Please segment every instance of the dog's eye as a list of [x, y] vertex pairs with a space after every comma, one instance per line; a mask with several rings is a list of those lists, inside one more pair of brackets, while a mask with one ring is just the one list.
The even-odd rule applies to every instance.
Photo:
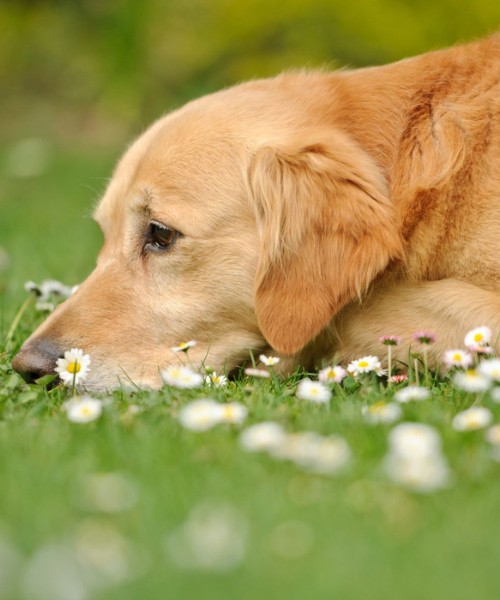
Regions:
[[144, 246], [144, 249], [148, 251], [161, 252], [167, 250], [176, 240], [179, 234], [177, 231], [159, 223], [151, 222], [149, 225]]

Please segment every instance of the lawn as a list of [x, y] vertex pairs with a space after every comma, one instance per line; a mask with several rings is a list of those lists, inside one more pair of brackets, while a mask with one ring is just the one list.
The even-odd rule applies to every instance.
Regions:
[[[287, 379], [241, 378], [219, 389], [206, 385], [192, 391], [166, 386], [159, 392], [115, 392], [103, 398], [103, 415], [88, 424], [71, 422], [63, 405], [71, 396], [71, 389], [60, 386], [49, 391], [39, 385], [27, 385], [10, 369], [12, 355], [43, 317], [30, 302], [14, 330], [15, 317], [28, 296], [23, 282], [55, 278], [73, 286], [91, 270], [100, 242], [100, 234], [90, 218], [91, 209], [110, 174], [115, 155], [54, 148], [46, 169], [37, 176], [17, 178], [6, 172], [0, 183], [0, 244], [5, 254], [0, 269], [0, 599], [48, 600], [202, 598], [293, 598], [487, 600], [500, 597], [498, 550], [500, 542], [500, 464], [483, 428], [461, 432], [451, 425], [454, 416], [474, 403], [490, 410], [493, 424], [500, 422], [500, 406], [491, 393], [470, 393], [432, 377], [430, 399], [401, 403], [399, 420], [426, 424], [439, 434], [448, 474], [442, 484], [423, 492], [390, 478], [385, 464], [393, 423], [370, 424], [362, 408], [393, 397], [406, 383], [389, 385], [373, 374], [331, 385], [332, 400], [318, 404], [296, 397], [299, 374]], [[323, 436], [340, 435], [350, 447], [350, 459], [341, 468], [320, 474], [296, 460], [279, 459], [268, 452], [247, 452], [239, 439], [245, 427], [264, 421], [278, 422], [286, 432], [313, 431]], [[181, 425], [182, 408], [201, 396], [244, 405], [249, 413], [242, 424], [221, 423], [205, 431], [194, 431]], [[1, 165], [10, 164], [6, 148]]]

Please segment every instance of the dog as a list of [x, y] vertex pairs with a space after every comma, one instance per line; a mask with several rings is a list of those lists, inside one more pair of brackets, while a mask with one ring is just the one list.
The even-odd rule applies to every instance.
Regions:
[[383, 334], [402, 335], [403, 343], [394, 348], [394, 360], [406, 361], [413, 331], [425, 329], [435, 333], [434, 355], [462, 345], [465, 332], [482, 324], [500, 334], [500, 35], [484, 40], [426, 54], [384, 66], [340, 71], [288, 72], [269, 79], [251, 81], [193, 101], [157, 121], [131, 145], [119, 163], [94, 216], [105, 236], [95, 269], [72, 297], [59, 306], [23, 345], [12, 364], [29, 381], [51, 372], [64, 351], [78, 346], [93, 359], [86, 386], [97, 391], [130, 384], [153, 388], [161, 386], [160, 370], [181, 360], [170, 348], [192, 339], [198, 342], [189, 352], [189, 363], [229, 371], [248, 361], [250, 352], [279, 354], [284, 371], [316, 368], [334, 359], [342, 362], [383, 351], [379, 338]]

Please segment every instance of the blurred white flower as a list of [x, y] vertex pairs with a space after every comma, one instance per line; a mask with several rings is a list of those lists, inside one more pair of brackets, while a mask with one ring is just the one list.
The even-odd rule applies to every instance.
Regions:
[[289, 460], [306, 469], [316, 473], [329, 474], [335, 473], [349, 462], [351, 455], [349, 447], [344, 439], [335, 435], [324, 437], [314, 432], [304, 432], [286, 434], [281, 443], [270, 449], [270, 454], [278, 459]]
[[500, 382], [500, 359], [496, 358], [486, 360], [482, 360], [477, 367], [478, 373], [496, 382]]
[[389, 451], [384, 461], [385, 470], [389, 478], [394, 482], [417, 492], [430, 492], [449, 485], [450, 479], [450, 471], [446, 461], [441, 451], [441, 440], [437, 431], [431, 427], [423, 424], [406, 422], [395, 426], [389, 435]]
[[206, 383], [215, 387], [223, 387], [227, 385], [228, 381], [228, 380], [227, 376], [223, 375], [219, 375], [215, 372], [213, 372], [205, 376], [205, 381]]
[[204, 503], [193, 508], [185, 523], [170, 534], [166, 540], [165, 548], [170, 559], [180, 568], [219, 572], [225, 572], [235, 569], [244, 559], [246, 553], [248, 524], [245, 518], [237, 509], [229, 505]]
[[228, 403], [218, 404], [219, 422], [223, 423], [240, 424], [246, 419], [248, 412], [247, 407], [240, 403], [236, 402], [232, 402]]
[[249, 427], [242, 432], [239, 438], [239, 442], [243, 449], [250, 452], [271, 451], [280, 445], [283, 441], [286, 435], [283, 429], [279, 424], [272, 422], [262, 422]]
[[111, 472], [107, 473], [96, 473], [90, 474], [83, 478], [80, 486], [79, 495], [79, 499], [85, 508], [106, 513], [112, 513], [121, 512], [130, 509], [137, 503], [138, 497], [138, 491], [137, 487], [129, 477], [119, 472]]
[[401, 403], [406, 403], [412, 401], [420, 401], [427, 400], [430, 396], [430, 390], [424, 387], [419, 386], [415, 385], [411, 385], [397, 391], [394, 395], [395, 400]]
[[203, 377], [198, 373], [196, 373], [188, 367], [184, 366], [171, 366], [162, 371], [161, 375], [165, 383], [170, 386], [182, 389], [194, 389], [200, 387], [203, 382]]
[[473, 329], [467, 333], [464, 339], [464, 343], [467, 348], [474, 348], [482, 346], [489, 346], [492, 336], [491, 331], [487, 326], [482, 326]]
[[24, 284], [25, 291], [32, 292], [37, 297], [37, 301], [35, 305], [36, 310], [50, 312], [54, 310], [56, 303], [69, 297], [75, 292], [78, 286], [67, 286], [56, 280], [44, 280], [39, 284], [29, 281]]
[[363, 406], [362, 409], [362, 413], [366, 421], [373, 424], [384, 423], [392, 423], [400, 419], [403, 411], [399, 405], [393, 402], [389, 403], [381, 401], [371, 405]]
[[332, 435], [318, 439], [316, 444], [313, 443], [314, 451], [310, 452], [307, 460], [301, 464], [309, 470], [316, 473], [326, 474], [330, 474], [334, 473], [347, 465], [351, 457], [351, 452], [347, 443], [342, 437], [335, 435]]
[[443, 356], [443, 361], [447, 368], [457, 367], [464, 368], [468, 368], [472, 364], [473, 360], [472, 355], [468, 352], [464, 350], [458, 349], [453, 349], [445, 352]]
[[337, 365], [338, 366], [330, 366], [323, 369], [319, 371], [318, 376], [319, 381], [323, 383], [341, 383], [347, 375], [347, 371], [341, 366]]
[[404, 422], [395, 426], [391, 431], [388, 438], [390, 449], [394, 453], [409, 457], [419, 457], [432, 455], [441, 450], [441, 440], [439, 435], [436, 430], [429, 426], [423, 424], [417, 423]]
[[101, 400], [95, 399], [88, 396], [83, 396], [81, 397], [75, 397], [64, 403], [62, 407], [66, 414], [69, 421], [76, 423], [88, 423], [96, 420], [101, 416], [103, 408], [103, 404]]
[[198, 343], [194, 340], [190, 340], [190, 341], [179, 344], [179, 346], [173, 347], [172, 346], [171, 350], [176, 353], [183, 352], [187, 353], [189, 349], [195, 347]]
[[348, 373], [356, 377], [362, 374], [373, 372], [379, 373], [382, 369], [380, 361], [377, 356], [366, 356], [359, 359], [352, 361], [347, 367]]
[[71, 546], [67, 544], [53, 542], [41, 546], [31, 558], [24, 572], [22, 584], [23, 597], [27, 597], [31, 600], [86, 600], [91, 598], [94, 586], [92, 579], [85, 571]]
[[76, 348], [70, 350], [65, 352], [63, 358], [57, 359], [57, 365], [55, 369], [63, 383], [68, 386], [78, 385], [86, 378], [91, 360], [89, 355], [83, 353], [83, 350]]
[[452, 428], [458, 431], [473, 431], [487, 427], [492, 422], [493, 416], [490, 410], [484, 407], [477, 406], [473, 406], [459, 413], [452, 419]]
[[258, 378], [269, 378], [270, 376], [270, 372], [262, 369], [250, 368], [246, 368], [244, 371], [245, 375]]
[[259, 357], [260, 361], [266, 366], [273, 366], [279, 363], [280, 362], [280, 358], [279, 357], [271, 356], [267, 356], [263, 354], [262, 353]]
[[500, 446], [500, 424], [495, 424], [487, 429], [485, 433], [485, 437], [487, 441], [491, 444], [496, 446]]
[[308, 378], [304, 378], [299, 383], [297, 387], [296, 394], [297, 398], [317, 403], [327, 403], [330, 399], [332, 395], [330, 389], [320, 382], [315, 382]]
[[389, 478], [394, 482], [417, 492], [426, 493], [434, 491], [447, 486], [450, 481], [450, 470], [443, 456], [438, 452], [416, 458], [395, 452], [391, 452], [385, 457], [384, 467]]
[[475, 393], [487, 391], [491, 386], [491, 379], [473, 369], [468, 369], [467, 371], [455, 373], [452, 379], [454, 386], [468, 392]]
[[205, 431], [211, 428], [220, 422], [221, 413], [219, 403], [209, 399], [199, 399], [187, 404], [180, 409], [178, 417], [179, 421], [183, 427], [195, 431]]

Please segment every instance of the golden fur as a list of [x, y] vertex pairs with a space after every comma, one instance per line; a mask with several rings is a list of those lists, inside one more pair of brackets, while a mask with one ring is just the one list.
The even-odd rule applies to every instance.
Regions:
[[[396, 358], [405, 360], [413, 331], [427, 328], [437, 333], [436, 354], [462, 345], [465, 332], [474, 326], [487, 325], [500, 335], [500, 36], [380, 67], [338, 72], [299, 72], [247, 83], [197, 100], [159, 120], [131, 146], [119, 164], [95, 215], [106, 238], [94, 271], [75, 295], [58, 308], [25, 344], [13, 363], [18, 370], [36, 375], [51, 371], [56, 357], [74, 345], [93, 356], [89, 387], [112, 387], [120, 381], [155, 387], [160, 385], [159, 369], [180, 360], [169, 348], [188, 339], [199, 340], [189, 357], [194, 364], [204, 362], [217, 369], [232, 369], [248, 357], [249, 350], [276, 352], [286, 357], [284, 368], [319, 366], [335, 357], [343, 361], [382, 351], [378, 338], [382, 334], [402, 334], [406, 343], [397, 348]], [[183, 233], [172, 248], [163, 253], [144, 252], [143, 239], [151, 219]]]

